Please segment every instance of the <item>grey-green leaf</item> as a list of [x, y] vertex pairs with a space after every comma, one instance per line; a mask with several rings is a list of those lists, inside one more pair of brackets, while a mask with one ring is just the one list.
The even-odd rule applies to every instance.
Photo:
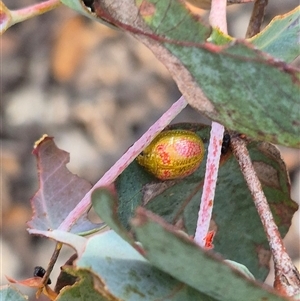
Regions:
[[28, 299], [27, 297], [23, 295], [14, 287], [10, 285], [4, 285], [0, 287], [0, 300], [3, 301], [27, 301]]
[[300, 27], [300, 8], [299, 6], [290, 12], [284, 15], [275, 17], [265, 29], [261, 32], [249, 40], [253, 44], [259, 49], [266, 52], [275, 57], [289, 63], [296, 59], [300, 54], [299, 25]]
[[[152, 301], [158, 300], [175, 301], [192, 301], [196, 300], [203, 301], [216, 301], [215, 299], [207, 296], [154, 267], [129, 244], [113, 231], [109, 231], [92, 237], [87, 241], [84, 252], [78, 259], [76, 263], [79, 275], [85, 270], [91, 271], [93, 275], [86, 284], [86, 288], [82, 287], [79, 293], [77, 288], [72, 289], [73, 293], [77, 294], [81, 293], [81, 299], [71, 299], [74, 300], [102, 300], [100, 297], [95, 299], [92, 294], [96, 296], [95, 290], [99, 292], [103, 296], [110, 300], [143, 301], [143, 300]], [[57, 299], [61, 301], [69, 299]], [[85, 282], [88, 280], [80, 280]]]
[[[300, 106], [299, 97], [300, 89], [299, 72], [286, 64], [278, 61], [253, 48], [253, 46], [245, 41], [235, 41], [225, 46], [219, 46], [211, 44], [204, 44], [202, 39], [195, 36], [193, 41], [182, 38], [199, 25], [199, 21], [194, 20], [191, 14], [186, 17], [190, 19], [189, 28], [183, 25], [173, 17], [179, 15], [185, 8], [177, 1], [160, 1], [158, 5], [156, 0], [148, 0], [148, 6], [152, 5], [152, 14], [148, 13], [145, 18], [142, 12], [141, 16], [154, 33], [154, 39], [159, 41], [177, 58], [190, 73], [193, 79], [213, 105], [215, 109], [202, 112], [210, 118], [219, 122], [228, 128], [248, 135], [258, 140], [262, 140], [294, 147], [300, 147]], [[201, 110], [202, 98], [190, 100], [186, 98], [192, 106]], [[170, 2], [177, 3], [176, 9], [168, 10]], [[158, 24], [154, 21], [160, 17], [165, 21]], [[167, 25], [172, 21], [173, 26]], [[295, 21], [291, 24], [295, 27]], [[201, 23], [204, 29], [205, 24]]]
[[252, 301], [264, 300], [281, 301], [288, 300], [278, 295], [271, 288], [263, 287], [256, 282], [250, 280], [242, 274], [237, 271], [232, 270], [227, 264], [223, 263], [198, 247], [192, 240], [177, 232], [152, 213], [142, 208], [138, 208], [136, 217], [132, 220], [132, 225], [138, 239], [142, 244], [145, 249], [145, 257], [155, 266], [193, 287], [221, 301], [239, 301], [243, 300]]
[[[111, 2], [107, 0], [103, 0], [98, 3], [98, 9], [95, 14], [89, 14], [83, 7], [78, 5], [79, 1], [63, 0], [65, 4], [100, 22], [109, 21], [122, 29], [131, 33], [147, 45], [170, 71], [182, 93], [191, 106], [199, 110], [208, 117], [222, 124], [229, 129], [241, 132], [257, 140], [262, 140], [292, 147], [300, 147], [300, 104], [299, 100], [300, 86], [300, 75], [299, 71], [284, 63], [258, 50], [251, 44], [245, 40], [234, 41], [222, 46], [207, 42], [207, 38], [212, 29], [200, 19], [188, 12], [186, 7], [182, 1], [170, 0], [159, 1], [155, 0], [142, 1], [127, 0]], [[290, 22], [287, 17], [286, 21], [289, 25], [282, 34], [264, 50], [284, 58], [283, 52], [287, 51], [286, 57], [288, 62], [299, 51], [299, 47], [291, 46], [297, 37], [296, 26], [297, 12], [291, 15], [294, 21]], [[277, 29], [284, 27], [284, 22], [276, 23]], [[268, 38], [267, 32], [264, 38]]]

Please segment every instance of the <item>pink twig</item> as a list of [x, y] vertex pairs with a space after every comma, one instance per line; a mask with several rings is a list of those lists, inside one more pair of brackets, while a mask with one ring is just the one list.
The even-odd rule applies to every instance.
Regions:
[[242, 172], [252, 196], [269, 242], [270, 248], [273, 256], [275, 268], [275, 278], [274, 287], [280, 292], [289, 296], [292, 296], [300, 292], [300, 276], [297, 268], [293, 265], [292, 261], [286, 252], [284, 245], [277, 226], [274, 221], [269, 205], [262, 189], [262, 187], [254, 168], [248, 151], [243, 140], [237, 137], [232, 137], [231, 141], [233, 154], [234, 154], [238, 161]]
[[61, 4], [60, 0], [49, 0], [44, 2], [33, 5], [22, 9], [16, 10], [10, 10], [10, 12], [12, 19], [12, 23], [11, 25], [24, 21], [28, 19], [42, 14], [51, 10], [55, 8]]
[[[211, 218], [213, 209], [213, 205], [217, 180], [222, 143], [224, 131], [224, 127], [216, 122], [212, 122], [212, 126], [207, 158], [205, 176], [202, 196], [198, 217], [197, 226], [194, 239], [196, 243], [202, 247], [211, 247], [214, 233], [208, 233]], [[210, 16], [210, 23], [212, 27], [217, 27], [225, 33], [227, 33], [226, 10], [226, 0], [212, 0]], [[211, 238], [208, 242], [207, 238]]]
[[60, 225], [59, 230], [67, 231], [71, 229], [75, 222], [90, 208], [91, 202], [91, 195], [93, 191], [97, 188], [109, 185], [115, 181], [116, 179], [128, 166], [144, 148], [149, 145], [154, 138], [159, 133], [187, 106], [187, 103], [183, 96], [176, 102], [172, 105], [170, 109], [163, 114], [158, 121], [154, 123], [144, 135], [130, 147], [124, 155], [114, 164], [83, 198], [80, 202], [69, 214], [62, 224]]
[[223, 33], [227, 34], [227, 28], [226, 11], [227, 1], [225, 0], [212, 0], [211, 5], [211, 9], [209, 18], [210, 24], [212, 27], [216, 27], [220, 29]]
[[196, 243], [202, 247], [205, 247], [206, 243], [206, 237], [208, 233], [211, 218], [212, 214], [213, 204], [218, 173], [220, 156], [224, 130], [223, 126], [213, 121], [211, 132], [207, 158], [206, 167], [205, 177], [202, 196], [201, 199], [200, 209], [198, 214], [198, 218], [196, 231], [194, 239]]

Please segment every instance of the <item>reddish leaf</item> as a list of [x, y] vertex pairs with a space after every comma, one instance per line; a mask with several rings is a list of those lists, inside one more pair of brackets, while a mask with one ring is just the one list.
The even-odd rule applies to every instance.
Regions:
[[[50, 230], [57, 229], [69, 214], [91, 188], [91, 184], [75, 175], [70, 172], [65, 166], [69, 161], [69, 153], [59, 149], [55, 144], [52, 137], [46, 136], [36, 143], [33, 153], [37, 158], [39, 182], [40, 186], [39, 189], [31, 200], [32, 207], [34, 214], [32, 220], [28, 224], [30, 228], [41, 230]], [[87, 213], [72, 226], [71, 232], [78, 233], [87, 232], [99, 227], [99, 224], [92, 224], [87, 218]]]
[[7, 276], [6, 275], [7, 280], [11, 283], [22, 285], [29, 287], [35, 288], [39, 288], [43, 286], [42, 283], [42, 278], [40, 277], [35, 277], [29, 278], [22, 280], [16, 280]]
[[[17, 284], [33, 288], [43, 288], [42, 291], [43, 294], [47, 296], [50, 300], [55, 300], [55, 299], [57, 296], [57, 294], [47, 285], [43, 287], [42, 278], [40, 277], [34, 277], [21, 280], [16, 280], [7, 276], [6, 275], [7, 280], [11, 283]], [[40, 293], [37, 293], [37, 297], [39, 294]]]

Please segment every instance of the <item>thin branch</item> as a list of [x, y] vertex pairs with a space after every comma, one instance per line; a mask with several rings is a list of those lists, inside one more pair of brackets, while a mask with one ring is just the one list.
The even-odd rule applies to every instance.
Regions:
[[114, 164], [83, 198], [80, 202], [69, 214], [62, 224], [60, 225], [59, 230], [66, 231], [70, 230], [76, 222], [84, 213], [88, 211], [91, 205], [91, 195], [93, 191], [97, 188], [109, 185], [115, 181], [116, 179], [129, 165], [145, 147], [149, 145], [154, 138], [187, 106], [187, 103], [183, 96], [172, 105], [170, 109], [165, 112], [160, 118], [159, 120], [155, 122], [143, 136], [133, 144], [121, 158]]
[[228, 33], [226, 15], [226, 8], [227, 4], [226, 0], [212, 0], [211, 5], [211, 9], [209, 17], [210, 26], [219, 28], [222, 32], [226, 34]]
[[202, 247], [209, 245], [211, 245], [211, 241], [207, 242], [207, 236], [209, 229], [210, 222], [212, 214], [214, 199], [218, 173], [220, 156], [221, 154], [221, 148], [223, 137], [224, 131], [224, 127], [220, 124], [213, 122], [211, 132], [206, 165], [206, 169], [202, 195], [201, 200], [200, 209], [198, 215], [197, 226], [195, 235], [194, 239], [196, 243]]
[[[238, 137], [234, 137], [231, 141], [232, 150], [240, 165], [243, 174], [249, 188], [269, 242], [270, 248], [273, 256], [275, 273], [274, 288], [281, 293], [288, 296], [293, 296], [300, 293], [300, 275], [286, 251], [277, 226], [274, 221], [269, 205], [265, 196], [260, 182], [253, 167], [249, 154], [244, 141], [243, 141]], [[268, 0], [256, 0], [254, 6], [246, 35], [247, 39], [259, 33], [264, 17], [265, 9], [268, 3]]]
[[227, 3], [230, 4], [241, 4], [253, 2], [256, 0], [227, 0]]
[[[196, 243], [202, 247], [212, 248], [212, 241], [214, 233], [208, 232], [213, 209], [213, 205], [218, 174], [222, 143], [224, 131], [224, 127], [220, 124], [216, 122], [212, 122], [212, 126], [207, 158], [205, 176], [203, 190], [198, 217], [196, 230], [194, 239]], [[226, 7], [226, 0], [212, 0], [211, 6], [211, 10], [209, 18], [211, 26], [219, 28], [222, 31], [227, 34]]]
[[61, 4], [60, 0], [49, 0], [44, 2], [33, 5], [22, 9], [16, 10], [10, 10], [12, 18], [13, 18], [13, 24], [19, 23], [31, 18], [45, 13], [57, 7]]
[[268, 3], [268, 0], [256, 0], [254, 4], [254, 5], [251, 17], [249, 23], [246, 35], [246, 38], [250, 38], [259, 33], [261, 28], [262, 23], [264, 19], [265, 11], [266, 7]]
[[274, 260], [275, 270], [275, 278], [274, 287], [280, 292], [288, 296], [292, 296], [300, 292], [300, 276], [297, 268], [293, 265], [292, 261], [286, 251], [277, 226], [274, 221], [269, 205], [265, 196], [260, 182], [255, 171], [250, 157], [244, 141], [236, 135], [231, 136], [231, 144], [233, 153], [239, 164], [242, 172], [255, 204], [257, 210], [262, 222], [264, 230], [266, 234]]
[[45, 287], [48, 281], [50, 275], [56, 262], [61, 250], [63, 245], [61, 242], [57, 242], [55, 248], [55, 249], [52, 255], [47, 268], [46, 271], [45, 275], [44, 275], [42, 280], [43, 286], [37, 291], [36, 296], [38, 298], [42, 292], [44, 287]]

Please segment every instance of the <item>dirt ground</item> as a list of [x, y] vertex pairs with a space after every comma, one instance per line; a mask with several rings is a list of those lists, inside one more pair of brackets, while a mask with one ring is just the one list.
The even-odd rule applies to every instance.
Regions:
[[[34, 266], [39, 265], [46, 266], [51, 253], [54, 247], [54, 243], [30, 236], [26, 230], [26, 223], [31, 217], [30, 199], [38, 188], [37, 174], [35, 158], [31, 154], [33, 143], [45, 133], [54, 137], [57, 145], [71, 154], [71, 161], [68, 166], [70, 170], [93, 183], [97, 181], [112, 164], [150, 127], [172, 103], [180, 97], [180, 93], [165, 67], [157, 60], [149, 50], [127, 34], [109, 28], [80, 16], [68, 8], [61, 6], [53, 11], [10, 28], [1, 38], [1, 100], [0, 104], [1, 132], [1, 171], [0, 175], [1, 191], [1, 284], [7, 283], [4, 274], [18, 279], [31, 277]], [[252, 4], [240, 6], [232, 6], [228, 17], [230, 34], [239, 37], [244, 36]], [[300, 155], [298, 150], [280, 148], [291, 175], [293, 199], [299, 203]], [[299, 260], [299, 219], [295, 218], [294, 223], [286, 240], [287, 248], [293, 259]], [[267, 10], [266, 22], [278, 14], [287, 12], [298, 5], [298, 0], [288, 1], [271, 1]], [[174, 122], [210, 122], [205, 118], [190, 108], [186, 108]], [[8, 0], [5, 3], [11, 10], [35, 3], [28, 0]], [[58, 266], [62, 264], [71, 252], [66, 249]], [[58, 274], [58, 267], [53, 276]]]

